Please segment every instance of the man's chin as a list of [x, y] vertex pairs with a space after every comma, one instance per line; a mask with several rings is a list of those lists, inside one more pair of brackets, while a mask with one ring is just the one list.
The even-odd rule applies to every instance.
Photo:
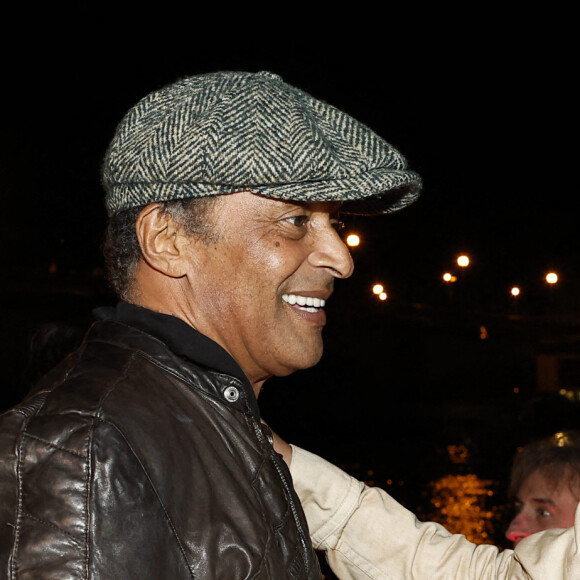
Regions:
[[311, 352], [305, 357], [303, 352], [301, 356], [287, 362], [286, 366], [278, 373], [276, 373], [276, 376], [287, 376], [297, 371], [309, 369], [319, 363], [322, 357], [323, 349], [321, 348]]

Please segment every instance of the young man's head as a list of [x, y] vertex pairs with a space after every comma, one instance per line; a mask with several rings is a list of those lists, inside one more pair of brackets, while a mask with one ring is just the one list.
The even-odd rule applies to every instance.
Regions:
[[580, 432], [569, 431], [557, 433], [549, 438], [529, 444], [516, 454], [511, 474], [510, 491], [514, 499], [517, 513], [511, 522], [506, 533], [507, 538], [516, 544], [529, 535], [546, 529], [571, 527], [574, 523], [576, 509], [580, 500]]
[[340, 214], [376, 215], [393, 212], [415, 201], [422, 184], [418, 175], [409, 170], [402, 155], [373, 131], [346, 114], [292, 86], [272, 73], [218, 72], [183, 79], [145, 97], [121, 120], [102, 166], [107, 208], [110, 219], [106, 249], [109, 277], [122, 299], [180, 318], [222, 346], [236, 360], [257, 391], [268, 376], [282, 376], [317, 363], [322, 353], [321, 332], [326, 320], [324, 305], [332, 293], [334, 280], [350, 276], [354, 267], [347, 248], [338, 234]]

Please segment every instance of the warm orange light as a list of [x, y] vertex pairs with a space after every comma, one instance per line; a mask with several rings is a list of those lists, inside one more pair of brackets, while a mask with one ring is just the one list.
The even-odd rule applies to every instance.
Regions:
[[447, 448], [450, 460], [454, 463], [465, 463], [469, 457], [469, 452], [468, 448], [463, 445], [448, 445]]
[[384, 290], [384, 289], [383, 285], [379, 284], [375, 284], [372, 289], [373, 293], [377, 295], [381, 294]]
[[347, 245], [351, 247], [355, 247], [359, 245], [360, 243], [360, 237], [356, 234], [351, 234], [347, 236], [346, 241]]
[[547, 274], [545, 278], [548, 283], [551, 284], [556, 284], [558, 281], [558, 276], [556, 273], [552, 272], [551, 272]]
[[381, 292], [378, 296], [379, 299], [383, 301], [387, 299], [387, 293], [385, 292]]
[[460, 255], [457, 259], [457, 264], [461, 267], [466, 267], [469, 265], [470, 261], [469, 257], [466, 255]]
[[517, 296], [520, 294], [520, 289], [517, 287], [512, 287], [510, 293], [511, 291], [512, 296], [516, 297]]
[[443, 280], [446, 282], [455, 282], [457, 279], [457, 277], [452, 274], [448, 272], [447, 272], [443, 274]]
[[492, 532], [497, 515], [487, 505], [487, 498], [493, 496], [493, 481], [480, 479], [476, 475], [469, 474], [465, 475], [448, 475], [437, 481], [430, 483], [432, 491], [431, 503], [434, 509], [432, 513], [428, 514], [429, 518], [440, 523], [453, 533], [459, 533], [464, 535], [471, 541], [478, 544], [492, 543], [490, 536]]

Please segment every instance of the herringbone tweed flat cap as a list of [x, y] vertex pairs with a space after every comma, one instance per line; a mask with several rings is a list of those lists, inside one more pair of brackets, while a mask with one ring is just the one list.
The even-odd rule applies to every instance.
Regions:
[[118, 126], [103, 163], [103, 182], [106, 192], [106, 207], [109, 214], [154, 202], [225, 194], [246, 190], [271, 198], [295, 201], [342, 201], [344, 213], [368, 215], [393, 212], [413, 202], [421, 190], [421, 178], [407, 168], [407, 162], [397, 150], [367, 127], [345, 113], [284, 82], [279, 76], [268, 72], [217, 72], [184, 78], [148, 95], [130, 109]]

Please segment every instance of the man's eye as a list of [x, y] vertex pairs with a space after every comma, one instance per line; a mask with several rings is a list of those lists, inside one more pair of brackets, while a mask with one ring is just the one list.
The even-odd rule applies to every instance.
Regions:
[[297, 227], [302, 227], [306, 225], [308, 220], [308, 216], [304, 215], [296, 215], [298, 216], [293, 216], [286, 218], [288, 222]]
[[551, 512], [546, 509], [539, 509], [538, 512], [541, 517], [549, 517], [551, 516]]

